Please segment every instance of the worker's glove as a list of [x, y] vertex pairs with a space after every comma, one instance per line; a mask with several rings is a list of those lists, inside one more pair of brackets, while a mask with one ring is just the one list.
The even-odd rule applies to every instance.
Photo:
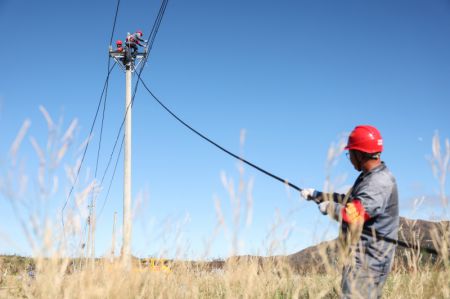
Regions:
[[302, 197], [307, 200], [315, 200], [317, 196], [317, 191], [315, 189], [311, 188], [304, 188], [306, 189], [302, 189], [301, 193], [300, 191]]
[[328, 213], [329, 208], [330, 204], [330, 202], [329, 201], [325, 201], [318, 204], [318, 206], [320, 211], [323, 215], [327, 215]]

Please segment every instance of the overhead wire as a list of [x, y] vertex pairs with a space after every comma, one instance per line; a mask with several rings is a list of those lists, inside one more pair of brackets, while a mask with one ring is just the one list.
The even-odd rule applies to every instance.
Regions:
[[110, 180], [107, 192], [98, 216], [97, 219], [100, 219], [103, 213], [103, 211], [105, 207], [109, 197], [110, 192], [115, 175], [121, 153], [123, 148], [124, 142], [124, 136], [123, 136], [120, 148], [116, 158], [115, 165], [113, 171], [113, 173]]
[[110, 38], [110, 45], [112, 45], [112, 42], [115, 30], [116, 23], [119, 10], [120, 2], [120, 0], [118, 0], [117, 3], [116, 7], [115, 16], [114, 18], [112, 30]]
[[[98, 114], [101, 103], [102, 102], [103, 94], [105, 94], [105, 99], [103, 103], [103, 107], [101, 125], [100, 131], [99, 142], [97, 152], [95, 172], [95, 178], [97, 175], [98, 166], [102, 140], [104, 120], [107, 100], [107, 94], [109, 83], [109, 78], [112, 71], [116, 64], [115, 62], [111, 68], [111, 58], [112, 57], [108, 56], [108, 62], [107, 69], [108, 71], [102, 93], [100, 97], [96, 112], [85, 149], [83, 153], [82, 159], [77, 171], [76, 177], [72, 185], [67, 198], [64, 204], [62, 211], [62, 220], [63, 234], [65, 237], [64, 220], [64, 211], [70, 198], [72, 194], [80, 172], [87, 151]], [[116, 25], [119, 9], [120, 4], [120, 0], [117, 1], [110, 39], [109, 43], [111, 47]], [[87, 219], [85, 229], [88, 223]]]
[[158, 13], [158, 14], [157, 18], [156, 18], [148, 39], [148, 53], [152, 49], [154, 41], [159, 30], [160, 25], [166, 9], [168, 2], [168, 0], [163, 0], [162, 4]]
[[[97, 178], [98, 168], [99, 161], [102, 141], [104, 121], [106, 106], [107, 102], [108, 84], [109, 84], [107, 81], [107, 85], [105, 95], [105, 99], [103, 103], [103, 107], [102, 118], [100, 129], [99, 140], [97, 152], [96, 163], [94, 175], [95, 180]], [[110, 38], [110, 43], [109, 41], [110, 48], [112, 47], [112, 43], [115, 31], [116, 24], [120, 5], [120, 0], [117, 1], [117, 2], [114, 19]], [[90, 207], [90, 209], [93, 209], [94, 203], [96, 199], [96, 194], [97, 193], [93, 192]], [[86, 220], [84, 232], [85, 231], [87, 226], [91, 220], [89, 215], [89, 218]], [[112, 56], [108, 55], [108, 69], [111, 62], [111, 57]], [[101, 182], [101, 186], [103, 182], [103, 177]], [[82, 241], [84, 237], [82, 237], [80, 241]]]
[[76, 172], [75, 177], [72, 184], [65, 202], [61, 211], [62, 217], [62, 222], [63, 232], [64, 230], [64, 211], [68, 203], [73, 192], [75, 186], [78, 180], [79, 175], [84, 161], [86, 156], [86, 155], [90, 142], [100, 108], [105, 91], [108, 84], [109, 77], [116, 64], [115, 62], [112, 67], [108, 70], [108, 72], [104, 85], [101, 95], [99, 99], [94, 117], [93, 122], [92, 122], [87, 142], [82, 155], [81, 161]]
[[[97, 177], [97, 173], [101, 146], [103, 132], [103, 128], [105, 112], [106, 108], [107, 98], [108, 84], [107, 86], [105, 96], [105, 100], [103, 105], [103, 109], [101, 125], [100, 131], [99, 142], [97, 153], [96, 165], [95, 170], [95, 177]], [[112, 30], [111, 33], [109, 45], [112, 46], [112, 43], [114, 35], [117, 20], [119, 9], [120, 4], [120, 0], [118, 0], [117, 3], [115, 13]], [[111, 56], [108, 56], [108, 70], [110, 65], [111, 60]]]
[[[106, 91], [105, 95], [105, 99], [103, 107], [102, 119], [100, 133], [98, 150], [97, 151], [97, 155], [95, 171], [95, 177], [97, 177], [97, 173], [99, 160], [101, 145], [103, 131], [104, 117], [106, 108], [108, 85]], [[114, 19], [110, 38], [110, 46], [112, 46], [112, 42], [114, 35], [117, 20], [120, 4], [120, 0], [117, 1], [117, 2]], [[108, 69], [111, 61], [111, 56], [108, 56]]]
[[212, 140], [206, 136], [195, 129], [184, 121], [168, 108], [163, 102], [158, 99], [148, 87], [142, 79], [140, 80], [144, 87], [162, 108], [164, 109], [171, 115], [179, 122], [191, 131], [217, 148], [236, 159], [241, 161], [244, 163], [276, 180], [277, 180], [290, 187], [298, 191], [302, 191], [302, 189], [289, 181], [278, 176], [268, 171], [267, 171], [253, 163], [248, 161], [245, 159], [233, 153]]

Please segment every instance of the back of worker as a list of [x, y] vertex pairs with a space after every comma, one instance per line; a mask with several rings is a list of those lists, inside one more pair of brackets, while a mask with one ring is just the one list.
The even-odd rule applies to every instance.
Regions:
[[[343, 267], [342, 290], [344, 298], [380, 298], [383, 286], [391, 269], [395, 252], [395, 244], [384, 240], [380, 236], [395, 240], [397, 239], [399, 222], [398, 196], [396, 180], [384, 163], [383, 163], [366, 173], [361, 173], [353, 186], [349, 202], [357, 198], [362, 204], [367, 215], [363, 225], [363, 229], [358, 242], [349, 248], [349, 253], [352, 257], [347, 265]], [[348, 234], [350, 224], [343, 219], [342, 224], [342, 231], [344, 235]]]
[[306, 188], [301, 191], [301, 195], [308, 200], [313, 200], [319, 204], [319, 210], [324, 214], [330, 216], [341, 224], [340, 231], [341, 256], [343, 261], [342, 282], [341, 286], [342, 298], [381, 298], [382, 290], [392, 266], [394, 257], [399, 224], [398, 194], [396, 180], [380, 157], [383, 150], [383, 141], [378, 130], [372, 126], [364, 125], [355, 127], [350, 136], [346, 147], [350, 161], [356, 171], [361, 172], [348, 195], [334, 193], [330, 194], [319, 192], [311, 188]]

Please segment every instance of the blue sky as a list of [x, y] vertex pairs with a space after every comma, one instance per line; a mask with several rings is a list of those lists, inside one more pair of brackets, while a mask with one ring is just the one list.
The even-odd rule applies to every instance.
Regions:
[[[302, 187], [323, 188], [327, 175], [326, 161], [328, 148], [359, 124], [371, 124], [380, 128], [385, 144], [384, 159], [397, 178], [401, 200], [401, 215], [429, 219], [442, 214], [442, 208], [434, 201], [440, 188], [427, 159], [431, 154], [431, 139], [438, 131], [442, 141], [450, 136], [449, 109], [450, 103], [450, 1], [426, 1], [173, 1], [169, 3], [147, 65], [142, 75], [146, 83], [161, 100], [195, 128], [230, 150]], [[106, 75], [109, 41], [117, 1], [4, 1], [0, 2], [0, 34], [5, 44], [0, 75], [0, 159], [3, 182], [12, 168], [8, 151], [24, 121], [29, 118], [31, 125], [18, 153], [18, 164], [30, 178], [24, 199], [59, 226], [60, 211], [71, 185], [65, 175], [64, 166], [74, 164], [80, 153], [77, 149], [88, 134]], [[133, 198], [143, 198], [133, 225], [133, 253], [140, 256], [156, 255], [167, 250], [166, 256], [175, 256], [178, 247], [186, 257], [201, 258], [216, 226], [215, 198], [220, 201], [229, 235], [233, 235], [233, 213], [229, 195], [222, 184], [221, 172], [238, 183], [239, 179], [238, 163], [192, 134], [170, 117], [140, 86], [133, 111]], [[242, 196], [242, 212], [238, 232], [239, 254], [266, 254], [271, 239], [284, 240], [275, 253], [291, 253], [335, 235], [336, 225], [321, 215], [313, 204], [302, 201], [294, 191], [246, 166], [243, 181], [252, 185], [253, 215], [251, 226], [245, 225], [246, 195]], [[54, 173], [59, 177], [59, 189], [41, 205], [37, 182], [38, 160], [29, 138], [33, 136], [44, 149], [49, 137], [46, 122], [38, 108], [41, 104], [58, 124], [61, 136], [74, 118], [79, 120], [71, 149]], [[116, 67], [110, 78], [98, 174], [103, 174], [124, 112], [124, 74]], [[160, 1], [121, 1], [114, 38], [122, 40], [127, 33], [141, 28], [147, 37], [159, 9]], [[3, 193], [0, 198], [0, 252], [31, 254], [8, 198]], [[116, 210], [121, 224], [122, 196], [122, 164], [121, 160], [106, 207], [99, 221], [96, 247], [99, 256], [110, 246], [113, 214]], [[99, 139], [99, 116], [75, 192], [83, 190], [93, 175]], [[342, 154], [331, 172], [331, 180], [341, 189], [351, 185], [357, 174]], [[208, 257], [224, 257], [230, 253], [231, 238], [221, 228], [211, 245]], [[412, 200], [426, 196], [418, 212], [412, 213]], [[245, 145], [240, 145], [240, 130], [246, 131]], [[18, 217], [26, 218], [29, 213], [21, 208]], [[74, 206], [73, 195], [68, 204]]]

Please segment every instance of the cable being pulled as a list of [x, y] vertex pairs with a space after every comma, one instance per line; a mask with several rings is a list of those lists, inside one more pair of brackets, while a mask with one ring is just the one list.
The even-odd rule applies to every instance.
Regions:
[[221, 146], [193, 128], [185, 122], [174, 113], [166, 106], [154, 95], [141, 78], [139, 78], [144, 87], [150, 94], [159, 104], [161, 106], [178, 121], [194, 133], [200, 137], [216, 147], [229, 155], [239, 160], [257, 170], [281, 182], [298, 191], [302, 191], [302, 189], [295, 185], [289, 182], [289, 181], [269, 172], [256, 165], [233, 153]]

